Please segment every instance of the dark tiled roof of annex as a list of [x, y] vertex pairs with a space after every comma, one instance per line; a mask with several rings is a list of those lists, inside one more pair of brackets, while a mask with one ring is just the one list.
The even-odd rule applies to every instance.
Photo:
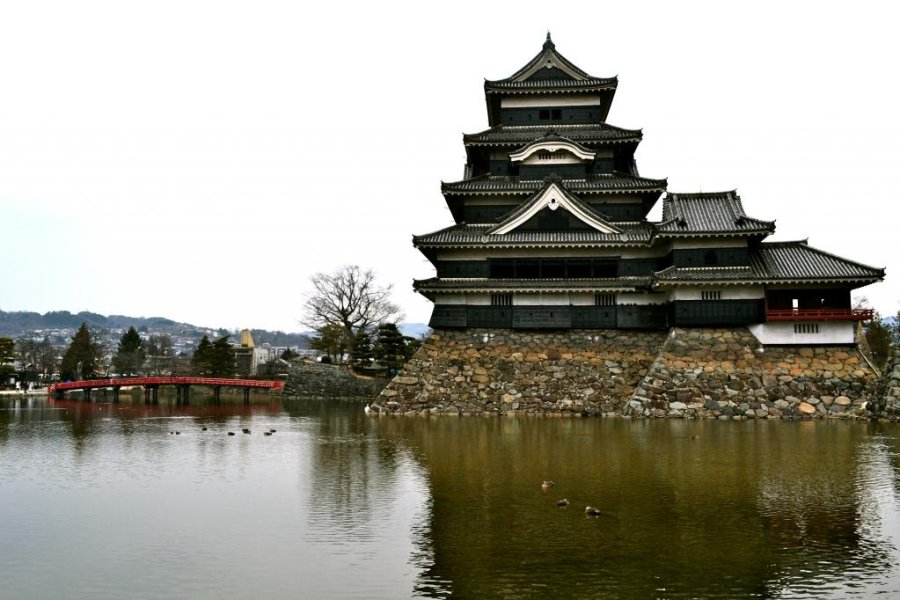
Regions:
[[663, 200], [663, 211], [662, 220], [657, 226], [657, 230], [660, 235], [737, 234], [756, 234], [767, 235], [775, 231], [775, 221], [766, 221], [750, 217], [745, 213], [741, 200], [735, 191], [709, 193], [693, 193], [689, 194], [669, 192]]
[[654, 279], [661, 284], [722, 283], [783, 283], [806, 282], [872, 282], [884, 278], [884, 270], [845, 259], [810, 246], [804, 241], [765, 242], [750, 251], [750, 266], [740, 267], [670, 267], [655, 274]]

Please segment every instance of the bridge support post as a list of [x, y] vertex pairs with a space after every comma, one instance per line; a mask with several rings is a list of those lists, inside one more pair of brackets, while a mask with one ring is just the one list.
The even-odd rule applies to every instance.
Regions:
[[151, 396], [150, 387], [145, 385], [144, 390], [144, 401], [145, 405], [149, 405], [151, 402]]
[[152, 402], [154, 405], [159, 404], [159, 385], [155, 385], [151, 387], [152, 398]]
[[185, 406], [190, 404], [190, 385], [185, 383], [182, 387], [182, 401]]
[[84, 394], [83, 399], [87, 402], [92, 402], [92, 392], [91, 388], [84, 388], [83, 393]]
[[64, 400], [65, 398], [65, 392], [62, 390], [55, 390], [54, 393], [54, 399], [57, 400]]
[[114, 387], [113, 388], [113, 400], [112, 398], [113, 403], [119, 403], [120, 395], [120, 387], [116, 386]]
[[213, 396], [213, 400], [214, 404], [219, 404], [220, 400], [221, 386], [212, 386]]
[[250, 404], [250, 388], [243, 388], [243, 402], [246, 406]]

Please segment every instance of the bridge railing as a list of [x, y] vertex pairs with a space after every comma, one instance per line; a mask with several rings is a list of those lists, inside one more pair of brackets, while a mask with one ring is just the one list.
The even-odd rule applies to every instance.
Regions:
[[277, 380], [259, 380], [227, 378], [193, 377], [132, 377], [128, 378], [113, 378], [65, 382], [53, 384], [48, 387], [48, 395], [58, 391], [82, 389], [134, 386], [181, 385], [204, 385], [216, 387], [235, 387], [248, 388], [279, 389], [284, 386], [284, 382]]

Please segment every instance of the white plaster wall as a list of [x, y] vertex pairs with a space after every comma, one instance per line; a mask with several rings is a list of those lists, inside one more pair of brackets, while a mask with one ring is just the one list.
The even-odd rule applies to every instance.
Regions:
[[501, 99], [501, 108], [513, 108], [575, 106], [600, 106], [601, 102], [599, 95], [552, 94], [554, 95], [542, 95], [519, 97], [506, 97]]
[[585, 161], [578, 158], [569, 153], [562, 150], [558, 150], [552, 154], [550, 159], [541, 158], [537, 153], [533, 154], [521, 162], [521, 164], [530, 166], [535, 165], [560, 164], [579, 164]]
[[434, 302], [437, 305], [443, 304], [450, 305], [458, 305], [466, 303], [466, 294], [436, 294]]
[[728, 300], [761, 299], [765, 297], [765, 292], [763, 286], [736, 286], [732, 287], [724, 286], [699, 286], [695, 287], [678, 287], [668, 292], [667, 296], [669, 301], [680, 300], [702, 300], [702, 291], [721, 291], [722, 295], [721, 300]]
[[849, 321], [828, 321], [820, 322], [806, 321], [802, 323], [819, 323], [819, 334], [800, 334], [794, 333], [794, 322], [780, 322], [755, 324], [748, 327], [752, 334], [763, 344], [775, 345], [816, 344], [842, 345], [855, 343], [854, 332], [854, 323]]
[[723, 238], [701, 239], [676, 239], [672, 239], [672, 249], [692, 249], [715, 248], [747, 247], [747, 239]]
[[595, 303], [595, 295], [592, 293], [571, 293], [567, 296], [569, 297], [569, 302], [571, 305], [582, 306], [593, 306]]
[[515, 294], [513, 297], [513, 305], [529, 306], [565, 306], [569, 305], [569, 295], [565, 293], [553, 294], [531, 293], [533, 294]]
[[666, 294], [642, 293], [622, 293], [617, 296], [617, 304], [622, 305], [644, 305], [663, 304], [667, 301]]

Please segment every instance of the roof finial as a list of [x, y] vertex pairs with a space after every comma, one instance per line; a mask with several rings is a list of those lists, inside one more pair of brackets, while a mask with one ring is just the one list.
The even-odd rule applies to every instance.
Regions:
[[552, 41], [550, 32], [548, 30], [545, 43], [544, 42], [543, 47], [545, 50], [550, 49], [554, 49], [555, 47], [554, 43]]

